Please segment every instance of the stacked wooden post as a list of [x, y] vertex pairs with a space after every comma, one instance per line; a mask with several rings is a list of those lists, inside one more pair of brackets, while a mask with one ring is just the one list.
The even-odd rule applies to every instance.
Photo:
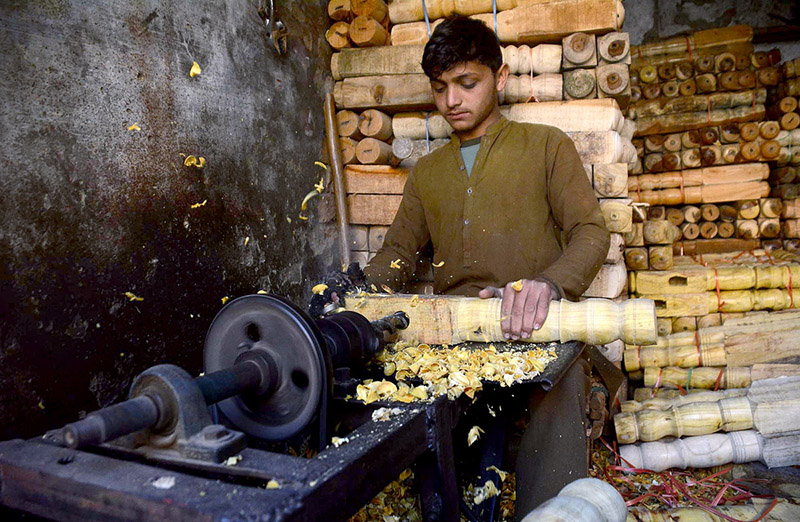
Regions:
[[[420, 64], [428, 33], [424, 10], [432, 31], [442, 17], [457, 13], [481, 19], [500, 37], [504, 60], [512, 74], [500, 98], [502, 114], [510, 120], [556, 126], [573, 139], [613, 236], [606, 262], [585, 295], [589, 297], [627, 297], [623, 234], [632, 231], [632, 206], [628, 198], [627, 175], [637, 158], [632, 142], [633, 123], [625, 120], [619, 106], [626, 108], [630, 99], [630, 46], [627, 34], [618, 32], [624, 18], [620, 0], [567, 0], [558, 3], [498, 2], [497, 26], [491, 12], [492, 3], [425, 0], [425, 11], [421, 0], [395, 0], [385, 5], [382, 0], [331, 0], [328, 11], [333, 23], [327, 38], [335, 50], [331, 62], [342, 155], [345, 169], [354, 258], [364, 264], [382, 246], [383, 238], [396, 213], [408, 173], [420, 157], [448, 143], [452, 129], [435, 109], [429, 81]], [[424, 283], [432, 279], [431, 262], [421, 262], [415, 277]], [[616, 351], [616, 360], [621, 359], [621, 344]]]

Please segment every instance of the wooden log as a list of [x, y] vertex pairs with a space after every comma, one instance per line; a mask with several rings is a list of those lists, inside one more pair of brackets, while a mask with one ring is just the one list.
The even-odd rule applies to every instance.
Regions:
[[708, 221], [714, 221], [719, 218], [720, 214], [719, 206], [712, 204], [705, 204], [700, 207], [701, 215], [702, 219]]
[[780, 234], [781, 230], [780, 221], [778, 218], [758, 218], [759, 237], [764, 238], [777, 238]]
[[[654, 190], [681, 187], [692, 187], [718, 185], [736, 183], [759, 182], [769, 178], [769, 165], [762, 163], [744, 164], [709, 167], [698, 169], [668, 172], [660, 174], [649, 174], [628, 177], [628, 192], [636, 192], [643, 190]], [[702, 216], [705, 220], [713, 221], [708, 214]], [[757, 216], [758, 203], [756, 200], [756, 213], [753, 217]], [[719, 215], [718, 208], [715, 215]]]
[[800, 375], [800, 365], [782, 364], [759, 364], [752, 367], [727, 367], [723, 368], [709, 367], [700, 367], [689, 370], [675, 367], [653, 368], [644, 368], [644, 382], [646, 386], [651, 386], [660, 378], [660, 385], [669, 388], [675, 388], [679, 385], [685, 389], [693, 388], [706, 389], [713, 389], [719, 380], [719, 388], [746, 388], [756, 381], [766, 379], [783, 376], [791, 377]]
[[[732, 388], [718, 391], [694, 390], [690, 393], [682, 394], [679, 392], [671, 395], [665, 392], [677, 391], [678, 390], [658, 389], [661, 393], [654, 397], [646, 397], [636, 400], [622, 401], [620, 405], [620, 411], [624, 413], [633, 413], [647, 409], [662, 410], [669, 410], [670, 408], [687, 404], [701, 402], [717, 402], [725, 398], [740, 397], [747, 395], [749, 388]], [[646, 388], [643, 390], [652, 390]]]
[[638, 506], [630, 507], [627, 522], [672, 522], [678, 520], [682, 522], [722, 522], [726, 520], [757, 520], [761, 517], [760, 522], [782, 522], [792, 520], [800, 520], [800, 507], [787, 500], [779, 499], [776, 506], [767, 513], [771, 501], [765, 501], [753, 498], [752, 504], [718, 506], [714, 508], [716, 512], [721, 513], [725, 518], [710, 513], [702, 508], [684, 507], [652, 511], [646, 508]]
[[629, 197], [635, 202], [643, 202], [651, 204], [678, 205], [685, 203], [716, 203], [739, 200], [740, 199], [759, 198], [767, 196], [770, 191], [768, 182], [749, 182], [734, 184], [723, 184], [686, 187], [682, 190], [678, 188], [648, 191], [629, 191]]
[[340, 137], [339, 139], [340, 151], [342, 159], [342, 163], [346, 165], [357, 162], [356, 153], [356, 147], [358, 142], [350, 138]]
[[681, 233], [679, 229], [670, 222], [665, 220], [651, 221], [647, 220], [643, 226], [643, 233], [645, 244], [652, 245], [658, 245], [671, 244], [680, 239]]
[[503, 104], [526, 103], [534, 100], [545, 101], [558, 101], [563, 99], [564, 86], [561, 74], [545, 73], [533, 77], [526, 75], [509, 75], [504, 91], [501, 94], [501, 99]]
[[618, 63], [630, 65], [631, 61], [630, 52], [630, 41], [628, 33], [620, 32], [611, 32], [597, 38], [597, 52], [601, 61], [609, 64]]
[[641, 87], [642, 97], [647, 100], [651, 100], [656, 99], [662, 96], [661, 84], [657, 83], [653, 83], [647, 84]]
[[760, 247], [760, 241], [755, 239], [748, 240], [735, 238], [727, 239], [718, 239], [706, 240], [680, 241], [673, 244], [673, 253], [676, 255], [697, 255], [721, 252], [738, 252], [752, 250]]
[[652, 134], [661, 134], [701, 128], [709, 125], [720, 125], [735, 122], [745, 122], [763, 119], [765, 111], [763, 104], [757, 104], [753, 106], [747, 106], [716, 110], [674, 114], [650, 118], [638, 118], [636, 135], [641, 136]]
[[573, 522], [593, 522], [601, 520], [611, 522], [622, 522], [626, 519], [627, 507], [622, 497], [612, 485], [595, 478], [581, 478], [566, 485], [556, 496], [541, 504], [522, 518], [522, 522], [533, 522], [549, 520], [569, 520]]
[[509, 67], [510, 73], [515, 74], [532, 74], [553, 73], [561, 73], [562, 49], [561, 45], [547, 44], [540, 44], [532, 47], [526, 45], [518, 46], [511, 45], [502, 47], [504, 61]]
[[613, 164], [597, 164], [593, 165], [593, 186], [597, 195], [603, 197], [612, 197], [627, 196], [628, 184], [627, 164], [623, 163], [615, 163]]
[[370, 16], [358, 16], [350, 23], [349, 32], [350, 40], [359, 47], [364, 47], [381, 46], [386, 45], [389, 36], [388, 32], [379, 21]]
[[661, 99], [640, 101], [633, 104], [630, 109], [634, 118], [662, 116], [667, 114], [671, 114], [709, 110], [726, 109], [741, 106], [751, 106], [755, 103], [764, 104], [766, 100], [766, 88], [746, 91], [717, 93], [706, 95], [682, 96], [668, 100]]
[[709, 314], [697, 318], [698, 330], [704, 328], [708, 328], [722, 325], [722, 319], [721, 314], [717, 313], [713, 314]]
[[333, 24], [331, 26], [326, 32], [326, 39], [333, 49], [340, 50], [351, 46], [352, 44], [349, 37], [350, 24], [344, 20]]
[[693, 168], [697, 168], [701, 166], [701, 157], [699, 148], [692, 148], [681, 152], [681, 162], [684, 168], [688, 169]]
[[786, 289], [771, 289], [743, 290], [724, 291], [720, 292], [669, 294], [665, 293], [649, 294], [637, 292], [639, 296], [654, 300], [656, 304], [656, 312], [659, 317], [673, 317], [695, 315], [703, 315], [716, 312], [744, 312], [754, 310], [782, 310], [790, 308], [797, 308], [800, 304], [795, 302], [793, 298]]
[[696, 223], [700, 221], [701, 215], [701, 211], [699, 207], [692, 205], [685, 205], [681, 210], [684, 216], [684, 220], [689, 223]]
[[615, 131], [590, 131], [588, 132], [566, 132], [573, 142], [584, 164], [597, 164], [630, 163], [635, 159], [635, 149], [629, 140], [625, 140]]
[[672, 333], [672, 321], [668, 318], [657, 318], [657, 327], [658, 335], [661, 336], [668, 335]]
[[620, 260], [619, 262], [612, 264], [602, 264], [594, 280], [583, 294], [586, 297], [599, 297], [612, 299], [621, 295], [625, 288], [627, 281], [627, 273], [624, 261]]
[[729, 164], [737, 162], [741, 156], [741, 149], [739, 144], [727, 144], [721, 147], [721, 159], [723, 163]]
[[630, 103], [631, 95], [631, 87], [628, 66], [623, 64], [602, 64], [597, 67], [595, 71], [597, 79], [597, 90], [599, 98], [612, 98], [618, 101], [621, 108], [626, 109]]
[[723, 204], [718, 206], [720, 213], [720, 220], [728, 222], [734, 222], [738, 217], [738, 211], [736, 207], [732, 205], [727, 205]]
[[446, 139], [437, 139], [429, 141], [423, 140], [412, 140], [408, 138], [397, 138], [392, 141], [392, 151], [394, 156], [400, 161], [399, 166], [407, 168], [411, 168], [416, 165], [417, 161], [422, 157], [437, 149], [447, 145], [451, 141]]
[[740, 84], [739, 77], [739, 73], [733, 71], [728, 72], [724, 72], [718, 75], [717, 76], [717, 86], [720, 91], [730, 91], [742, 89], [744, 87]]
[[351, 0], [351, 10], [357, 17], [360, 16], [370, 17], [379, 22], [384, 20], [388, 13], [388, 9], [384, 0]]
[[584, 99], [597, 97], [597, 83], [595, 73], [593, 69], [585, 69], [581, 68], [567, 71], [563, 73], [563, 81], [564, 97], [568, 100]]
[[331, 58], [331, 72], [335, 80], [341, 80], [345, 78], [366, 76], [387, 75], [422, 74], [421, 61], [424, 46], [418, 45], [406, 45], [402, 46], [392, 45], [366, 48], [345, 50], [340, 53], [334, 53]]
[[[743, 463], [761, 460], [763, 456], [764, 439], [756, 430], [746, 430], [727, 433], [717, 433], [664, 442], [651, 442], [626, 445], [620, 448], [621, 457], [633, 467], [652, 470], [657, 472], [672, 468], [685, 469], [689, 467], [707, 468], [732, 463]], [[800, 462], [800, 454], [797, 461]]]
[[347, 194], [375, 194], [402, 195], [408, 175], [408, 169], [398, 168], [381, 165], [349, 165], [344, 169], [345, 185]]
[[359, 140], [363, 137], [359, 130], [360, 115], [355, 112], [347, 110], [341, 110], [336, 112], [336, 117], [339, 136], [350, 138], [354, 140]]
[[[664, 136], [663, 139], [662, 146], [665, 151], [672, 152], [680, 152], [682, 147], [681, 138], [680, 133], [674, 133]], [[646, 142], [648, 138], [652, 138], [652, 136], [645, 137]]]
[[643, 247], [629, 247], [625, 249], [624, 254], [626, 265], [629, 270], [649, 270], [649, 256], [648, 249]]
[[643, 163], [643, 170], [650, 173], [661, 172], [664, 170], [663, 159], [663, 154], [659, 153], [652, 153], [645, 155]]
[[701, 166], [706, 167], [712, 166], [721, 163], [721, 150], [719, 146], [712, 146], [700, 147]]
[[682, 332], [697, 331], [697, 326], [696, 319], [693, 317], [677, 317], [672, 319], [672, 326], [673, 332]]
[[697, 88], [697, 92], [701, 94], [715, 92], [717, 89], [717, 79], [715, 75], [711, 73], [705, 73], [695, 77], [695, 81]]
[[377, 225], [391, 225], [399, 207], [402, 196], [398, 195], [372, 194], [355, 194], [347, 196], [347, 200], [349, 215], [350, 224]]
[[699, 225], [696, 223], [687, 222], [680, 226], [682, 237], [682, 239], [687, 240], [693, 240], [698, 238], [700, 234]]
[[387, 165], [398, 162], [392, 153], [392, 147], [387, 143], [374, 138], [365, 138], [360, 141], [356, 147], [356, 156], [360, 164], [369, 165]]
[[359, 131], [363, 136], [377, 139], [383, 141], [389, 140], [392, 136], [392, 117], [387, 114], [375, 109], [367, 109], [361, 115], [361, 119], [359, 123]]
[[725, 124], [720, 127], [720, 141], [724, 143], [738, 143], [741, 138], [738, 124]]
[[796, 112], [791, 112], [780, 115], [779, 122], [781, 129], [788, 130], [792, 130], [797, 129], [800, 124], [800, 115]]
[[562, 69], [564, 71], [581, 67], [597, 67], [597, 51], [595, 35], [578, 32], [569, 35], [563, 38], [562, 43]]
[[742, 219], [735, 222], [736, 232], [737, 238], [748, 239], [752, 239], [760, 237], [758, 224], [756, 220], [748, 219]]
[[[394, 24], [399, 24], [424, 20], [423, 2], [416, 0], [393, 0], [389, 5], [389, 15], [390, 21]], [[451, 0], [427, 0], [425, 4], [429, 19], [433, 20], [443, 18], [457, 14], [474, 14], [457, 11], [455, 3]], [[503, 4], [502, 1], [497, 4]]]
[[663, 206], [652, 206], [647, 209], [647, 220], [653, 221], [664, 220], [666, 219], [666, 208]]
[[700, 236], [706, 239], [711, 239], [717, 236], [718, 232], [718, 228], [716, 224], [712, 222], [707, 221], [700, 224]]
[[607, 228], [609, 232], [618, 233], [625, 233], [632, 230], [632, 210], [629, 199], [601, 199], [599, 202], [601, 211]]
[[719, 238], [730, 238], [734, 236], [736, 232], [736, 228], [734, 223], [725, 221], [720, 221], [717, 225], [717, 230]]
[[672, 268], [673, 264], [673, 253], [671, 245], [662, 245], [658, 246], [649, 246], [648, 251], [649, 267], [653, 270], [668, 270]]
[[[625, 120], [614, 99], [594, 99], [592, 100], [579, 100], [567, 102], [550, 102], [515, 104], [501, 107], [501, 113], [507, 118], [513, 121], [544, 124], [554, 126], [566, 132], [613, 131], [621, 131]], [[424, 120], [422, 129], [424, 138]]]
[[644, 246], [643, 231], [643, 222], [635, 222], [631, 224], [631, 230], [628, 232], [623, 232], [623, 237], [625, 241], [626, 246], [630, 246], [634, 247], [639, 246]]
[[382, 247], [388, 227], [384, 226], [370, 226], [368, 232], [368, 248], [370, 252], [376, 252]]
[[347, 20], [352, 16], [350, 0], [332, 0], [328, 2], [327, 11], [330, 18], [336, 21]]
[[671, 207], [666, 210], [666, 219], [674, 225], [680, 227], [684, 222], [684, 215], [682, 210], [678, 208]]
[[697, 86], [696, 82], [694, 78], [691, 78], [684, 81], [680, 82], [678, 87], [680, 95], [685, 96], [694, 96], [697, 92]]
[[[624, 18], [624, 9], [620, 0], [566, 0], [561, 2], [524, 5], [497, 13], [496, 32], [499, 40], [504, 43], [535, 43], [550, 42], [573, 33], [582, 32], [594, 34], [602, 34], [620, 29]], [[484, 21], [488, 27], [495, 27], [492, 13], [472, 15], [472, 17]]]
[[[724, 343], [716, 343], [699, 346], [695, 344], [671, 347], [635, 347], [626, 349], [623, 356], [626, 371], [636, 371], [646, 367], [656, 368], [670, 366], [689, 368], [704, 366], [726, 366], [727, 356]], [[673, 331], [681, 331], [675, 329], [675, 323], [673, 319]], [[694, 331], [694, 328], [687, 331]]]
[[350, 109], [383, 108], [390, 108], [395, 110], [416, 109], [429, 109], [434, 107], [433, 99], [428, 78], [423, 74], [411, 74], [407, 75], [377, 76], [347, 78], [334, 84], [334, 96], [337, 107]]
[[697, 55], [702, 49], [717, 48], [724, 45], [741, 44], [751, 43], [754, 30], [750, 26], [739, 25], [695, 32], [687, 37], [681, 36], [635, 46], [632, 50], [632, 54], [637, 60], [664, 55], [686, 55], [689, 51]]
[[760, 133], [759, 128], [757, 123], [751, 122], [741, 124], [740, 129], [740, 135], [743, 141], [752, 141], [758, 138]]
[[[453, 296], [416, 296], [396, 294], [392, 295], [367, 295], [362, 298], [352, 298], [347, 300], [346, 308], [356, 311], [370, 319], [378, 319], [399, 310], [407, 311], [411, 321], [409, 328], [398, 333], [399, 340], [415, 340], [430, 344], [455, 344], [468, 341], [483, 342], [502, 342], [500, 298], [484, 299]], [[652, 302], [641, 300], [628, 300], [620, 304], [604, 299], [590, 299], [580, 302], [571, 302], [564, 300], [551, 302], [548, 316], [540, 329], [534, 332], [525, 342], [534, 342], [580, 340], [594, 344], [606, 344], [617, 339], [638, 344], [654, 344], [656, 337], [656, 325]]]

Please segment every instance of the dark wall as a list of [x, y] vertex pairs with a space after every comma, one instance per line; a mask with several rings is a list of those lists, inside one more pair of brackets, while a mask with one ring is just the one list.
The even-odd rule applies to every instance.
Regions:
[[[258, 3], [245, 0], [7, 0], [0, 3], [0, 331], [0, 438], [31, 436], [74, 419], [79, 411], [96, 409], [122, 397], [134, 375], [153, 364], [170, 361], [196, 373], [201, 369], [204, 334], [224, 298], [266, 289], [305, 303], [311, 283], [338, 256], [331, 230], [297, 218], [301, 200], [323, 173], [315, 164], [324, 135], [322, 98], [329, 85], [325, 1], [278, 0], [278, 15], [288, 28], [288, 54], [280, 57], [266, 38], [267, 30], [257, 12]], [[202, 170], [184, 166], [182, 154], [204, 156], [208, 165]], [[188, 77], [193, 60], [203, 68], [200, 77]], [[144, 299], [132, 302], [126, 291]], [[127, 130], [136, 122], [142, 131]]]

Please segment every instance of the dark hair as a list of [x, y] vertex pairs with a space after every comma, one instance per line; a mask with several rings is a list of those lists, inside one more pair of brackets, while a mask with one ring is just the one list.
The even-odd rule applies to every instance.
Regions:
[[456, 16], [445, 20], [437, 26], [425, 47], [422, 60], [422, 68], [426, 74], [432, 81], [454, 66], [465, 62], [474, 61], [490, 67], [493, 72], [497, 72], [503, 64], [502, 51], [495, 33], [482, 21], [462, 16]]

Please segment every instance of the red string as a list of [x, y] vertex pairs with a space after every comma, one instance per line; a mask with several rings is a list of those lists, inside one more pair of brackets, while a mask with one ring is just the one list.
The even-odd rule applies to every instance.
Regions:
[[654, 390], [657, 390], [659, 387], [661, 381], [663, 370], [663, 368], [659, 368], [659, 370], [657, 378], [655, 383], [653, 387]]
[[533, 68], [533, 49], [534, 48], [530, 47], [530, 94], [529, 98], [527, 99], [525, 103], [529, 103], [533, 99], [537, 103], [541, 102], [536, 96], [534, 92], [533, 79], [534, 79]]
[[695, 331], [695, 335], [694, 336], [697, 350], [698, 362], [698, 366], [702, 366], [701, 352], [700, 347], [699, 337], [699, 333], [696, 329]]
[[718, 391], [722, 378], [724, 372], [724, 368], [721, 368], [718, 375], [713, 388], [713, 391]]
[[721, 298], [720, 285], [719, 286], [718, 272], [716, 267], [714, 267], [715, 281], [716, 292], [718, 304], [718, 312], [721, 312], [723, 307], [725, 303]]
[[687, 50], [689, 56], [689, 60], [692, 61], [693, 61], [692, 51], [689, 36], [688, 38], [688, 34], [685, 38]]

